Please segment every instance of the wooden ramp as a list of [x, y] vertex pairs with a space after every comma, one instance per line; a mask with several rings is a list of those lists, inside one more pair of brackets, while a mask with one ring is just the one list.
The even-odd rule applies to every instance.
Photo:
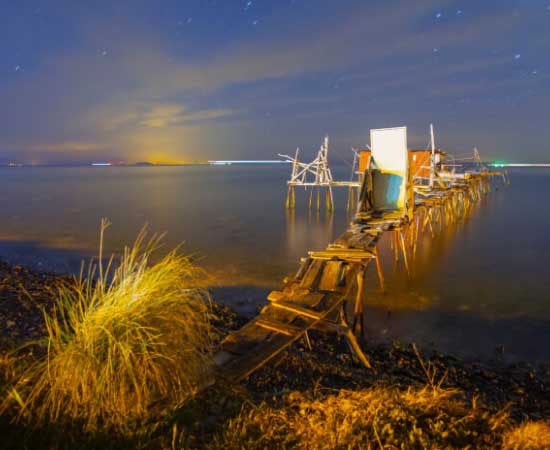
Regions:
[[[375, 132], [386, 139], [388, 133], [399, 136], [395, 161], [404, 160], [401, 169], [389, 165], [386, 172], [381, 172], [390, 145], [383, 146], [382, 156], [377, 160], [378, 174], [369, 168], [365, 173], [359, 196], [359, 205], [356, 217], [346, 232], [324, 250], [312, 252], [302, 260], [299, 270], [294, 277], [285, 280], [282, 290], [271, 292], [268, 298], [270, 302], [259, 315], [239, 330], [230, 334], [222, 343], [214, 358], [216, 376], [228, 380], [239, 381], [279, 355], [296, 340], [303, 338], [310, 347], [308, 331], [314, 328], [339, 333], [345, 337], [352, 352], [366, 367], [370, 365], [355, 337], [356, 325], [363, 331], [363, 293], [365, 272], [371, 260], [375, 260], [382, 290], [383, 280], [375, 246], [384, 232], [393, 230], [392, 248], [396, 251], [396, 262], [401, 248], [406, 271], [409, 275], [409, 252], [414, 257], [419, 233], [429, 226], [432, 236], [437, 224], [440, 230], [445, 224], [464, 218], [471, 206], [490, 190], [490, 180], [497, 174], [493, 172], [465, 174], [463, 180], [441, 181], [441, 185], [427, 188], [419, 186], [415, 196], [412, 184], [407, 181], [408, 174], [406, 141], [402, 142], [406, 129], [371, 130]], [[345, 312], [347, 300], [355, 301], [353, 325], [348, 325]], [[397, 189], [390, 190], [388, 178], [394, 177], [400, 169], [403, 174]], [[371, 149], [375, 154], [376, 146]], [[376, 196], [376, 192], [385, 194]], [[392, 194], [394, 190], [399, 196]]]
[[376, 258], [376, 244], [383, 233], [394, 226], [398, 226], [401, 220], [394, 215], [382, 216], [370, 220], [356, 220], [347, 231], [323, 251], [309, 252], [308, 257], [303, 258], [299, 270], [291, 280], [286, 279], [282, 291], [272, 291], [268, 297], [270, 304], [263, 308], [260, 314], [239, 330], [230, 334], [222, 343], [220, 351], [215, 355], [214, 361], [217, 366], [218, 375], [229, 380], [237, 381], [243, 379], [277, 356], [296, 340], [303, 338], [309, 344], [308, 330], [317, 329], [336, 332], [346, 337], [352, 351], [365, 365], [369, 364], [343, 314], [346, 300], [352, 295], [361, 296], [364, 272], [370, 261]]

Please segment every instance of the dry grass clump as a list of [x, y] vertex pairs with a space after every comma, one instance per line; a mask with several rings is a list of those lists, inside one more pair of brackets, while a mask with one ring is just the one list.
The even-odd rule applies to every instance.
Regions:
[[207, 308], [208, 296], [200, 287], [204, 277], [188, 258], [172, 251], [157, 263], [150, 264], [150, 256], [159, 246], [160, 237], [156, 236], [145, 242], [146, 232], [142, 231], [131, 248], [126, 248], [115, 267], [112, 258], [104, 269], [101, 259], [104, 232], [108, 224], [103, 220], [101, 231], [100, 256], [95, 277], [91, 267], [86, 278], [82, 276], [73, 284], [61, 286], [58, 290], [55, 309], [51, 314], [45, 313], [48, 336], [45, 343], [46, 353], [21, 375], [4, 406], [19, 403], [19, 416], [33, 420], [54, 422], [65, 419], [82, 422], [88, 430], [100, 427], [124, 427], [129, 423], [145, 419], [150, 412], [151, 404], [163, 398], [170, 405], [178, 404], [192, 394], [208, 367], [210, 344], [210, 327]]
[[11, 383], [15, 380], [17, 375], [16, 370], [18, 358], [10, 353], [6, 352], [2, 352], [0, 355], [0, 399], [4, 398]]
[[286, 398], [284, 408], [274, 408], [262, 403], [259, 407], [246, 406], [238, 417], [230, 421], [222, 435], [215, 440], [212, 448], [242, 448], [253, 449], [276, 448], [331, 449], [356, 449], [403, 448], [409, 449], [474, 448], [493, 448], [507, 422], [506, 413], [492, 414], [479, 407], [476, 401], [466, 402], [457, 397], [457, 391], [449, 389], [434, 389], [430, 386], [422, 389], [410, 389], [404, 392], [394, 388], [375, 388], [367, 390], [351, 391], [342, 390], [336, 395], [330, 395], [320, 400], [297, 393], [292, 393]]
[[542, 450], [550, 448], [550, 422], [536, 421], [538, 422], [527, 422], [509, 431], [504, 435], [503, 442], [503, 448], [506, 450]]

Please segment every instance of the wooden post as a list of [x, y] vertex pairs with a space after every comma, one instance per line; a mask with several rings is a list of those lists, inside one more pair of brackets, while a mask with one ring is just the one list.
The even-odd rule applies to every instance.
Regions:
[[417, 216], [414, 220], [415, 225], [414, 228], [413, 247], [413, 259], [416, 257], [417, 245], [418, 238], [419, 234], [420, 220], [420, 216]]
[[308, 350], [311, 351], [312, 351], [312, 347], [308, 332], [307, 329], [304, 333], [304, 341]]
[[365, 268], [362, 266], [357, 274], [357, 290], [355, 303], [354, 314], [354, 319], [352, 327], [352, 332], [356, 333], [358, 325], [361, 331], [361, 336], [364, 336], [364, 325], [363, 292], [364, 288]]
[[377, 246], [374, 246], [373, 251], [375, 258], [376, 267], [379, 281], [380, 287], [382, 293], [385, 294], [385, 285], [383, 275], [382, 268], [379, 256], [379, 254]]

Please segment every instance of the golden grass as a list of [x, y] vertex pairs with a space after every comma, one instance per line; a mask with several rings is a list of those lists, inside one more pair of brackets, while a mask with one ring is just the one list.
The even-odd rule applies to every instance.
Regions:
[[426, 378], [425, 387], [402, 390], [397, 387], [381, 385], [361, 390], [342, 390], [331, 392], [293, 392], [285, 396], [279, 404], [273, 406], [263, 403], [258, 406], [246, 403], [237, 417], [228, 421], [223, 430], [209, 445], [209, 449], [247, 449], [284, 448], [321, 450], [336, 449], [488, 449], [502, 448], [506, 450], [540, 450], [550, 448], [550, 422], [527, 422], [514, 428], [506, 410], [490, 411], [478, 397], [468, 398], [458, 389], [441, 387], [447, 375], [439, 376], [430, 361], [425, 362], [413, 343], [413, 347]]
[[48, 333], [45, 356], [36, 360], [18, 379], [4, 408], [19, 405], [19, 417], [38, 422], [69, 420], [82, 422], [85, 428], [93, 430], [99, 427], [121, 427], [148, 418], [153, 403], [162, 399], [167, 405], [176, 405], [190, 396], [205, 375], [209, 364], [210, 328], [208, 313], [208, 294], [200, 287], [204, 279], [202, 272], [193, 265], [189, 258], [172, 251], [158, 262], [150, 265], [150, 257], [159, 246], [161, 237], [153, 236], [147, 243], [145, 229], [141, 232], [131, 248], [126, 248], [115, 267], [112, 257], [105, 268], [102, 263], [103, 234], [109, 223], [102, 221], [99, 261], [96, 268], [91, 265], [86, 278], [81, 275], [74, 284], [58, 287], [54, 312], [44, 314]]
[[416, 448], [421, 449], [462, 448], [475, 442], [478, 448], [489, 448], [498, 439], [497, 432], [506, 422], [506, 413], [493, 415], [479, 407], [476, 402], [470, 403], [460, 400], [455, 390], [426, 388], [403, 391], [393, 388], [375, 388], [367, 390], [351, 391], [342, 390], [336, 395], [330, 395], [320, 400], [307, 397], [299, 393], [293, 393], [286, 399], [284, 408], [274, 408], [264, 404], [257, 407], [246, 405], [238, 417], [230, 421], [222, 434], [212, 443], [212, 448], [234, 448], [261, 449], [265, 448], [342, 449]]
[[0, 399], [4, 398], [10, 386], [16, 378], [17, 374], [16, 370], [18, 359], [17, 357], [7, 352], [3, 353], [0, 353]]
[[503, 448], [506, 450], [544, 450], [550, 448], [550, 421], [531, 421], [523, 424], [509, 431], [504, 435], [503, 442]]

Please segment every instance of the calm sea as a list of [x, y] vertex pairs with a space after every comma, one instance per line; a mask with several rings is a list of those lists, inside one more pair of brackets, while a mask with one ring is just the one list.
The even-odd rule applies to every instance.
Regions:
[[[310, 250], [322, 248], [346, 229], [351, 218], [345, 209], [347, 191], [336, 191], [336, 210], [334, 216], [307, 212], [305, 191], [298, 191], [296, 214], [289, 214], [284, 207], [289, 166], [197, 166], [191, 167], [91, 168], [0, 168], [0, 259], [58, 272], [78, 272], [82, 258], [92, 257], [97, 249], [100, 218], [106, 217], [113, 223], [107, 234], [107, 250], [115, 252], [131, 242], [145, 222], [152, 232], [166, 232], [166, 249], [185, 241], [183, 249], [200, 257], [200, 263], [214, 274], [220, 287], [215, 292], [216, 299], [249, 311], [264, 300], [269, 289], [278, 287], [283, 277], [295, 271], [300, 258]], [[433, 238], [426, 236], [422, 239], [410, 282], [393, 260], [387, 240], [382, 241], [382, 258], [388, 291], [384, 296], [379, 292], [374, 267], [370, 269], [367, 292], [369, 336], [377, 340], [393, 339], [412, 341], [467, 357], [478, 356], [550, 362], [550, 170], [523, 169], [511, 171], [511, 188], [490, 193], [464, 222]], [[348, 168], [335, 169], [336, 178], [348, 179]]]

